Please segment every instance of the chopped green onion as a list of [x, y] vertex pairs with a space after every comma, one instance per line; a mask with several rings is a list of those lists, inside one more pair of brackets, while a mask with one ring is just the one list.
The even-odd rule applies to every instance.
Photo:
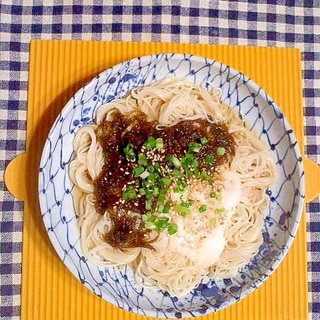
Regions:
[[210, 178], [210, 176], [207, 171], [203, 170], [200, 174], [200, 178], [204, 180], [209, 180]]
[[184, 181], [180, 180], [177, 182], [177, 186], [179, 190], [180, 191], [182, 191], [180, 192], [184, 191], [187, 185]]
[[139, 175], [142, 180], [143, 178], [143, 180], [147, 178], [149, 175], [150, 174], [148, 170], [146, 170]]
[[197, 167], [193, 169], [194, 176], [198, 178], [199, 178], [199, 171]]
[[161, 218], [156, 220], [155, 223], [156, 229], [157, 231], [161, 231], [167, 228], [168, 228], [169, 224], [169, 218], [165, 217], [167, 218]]
[[[186, 202], [182, 200], [181, 205], [187, 208], [189, 208], [193, 203], [193, 201], [191, 200], [187, 202]], [[180, 198], [182, 199], [182, 195]]]
[[154, 166], [150, 164], [147, 165], [147, 169], [150, 173], [154, 173], [156, 170]]
[[145, 143], [146, 149], [149, 150], [150, 150], [156, 147], [156, 140], [155, 138], [150, 136], [151, 137], [148, 137], [146, 142]]
[[202, 145], [204, 145], [208, 143], [208, 139], [206, 137], [202, 137], [201, 139], [200, 137], [200, 141]]
[[178, 204], [180, 205], [175, 205], [174, 210], [179, 214], [182, 216], [186, 216], [190, 214], [190, 209], [184, 205], [182, 204]]
[[146, 191], [145, 188], [140, 188], [139, 190], [139, 194], [143, 196], [146, 195]]
[[167, 193], [167, 188], [163, 187], [165, 188], [161, 188], [159, 192], [160, 195], [165, 196]]
[[146, 210], [151, 210], [152, 204], [152, 199], [149, 199], [145, 201], [145, 206]]
[[161, 184], [167, 187], [171, 184], [172, 180], [170, 178], [164, 177], [165, 178], [161, 178], [160, 181]]
[[165, 199], [164, 195], [161, 195], [161, 193], [158, 197], [157, 202], [158, 204], [162, 204], [163, 203]]
[[173, 163], [173, 157], [174, 156], [170, 155], [166, 157], [166, 159], [169, 163]]
[[155, 215], [154, 217], [150, 211], [147, 211], [145, 214], [146, 220], [151, 221], [153, 221], [154, 223], [155, 219]]
[[155, 197], [153, 197], [152, 190], [150, 190], [146, 189], [146, 195], [145, 196], [147, 200], [151, 200]]
[[215, 213], [218, 214], [220, 214], [224, 212], [226, 210], [223, 208], [217, 208], [216, 210], [215, 208]]
[[224, 147], [218, 147], [216, 151], [216, 154], [219, 156], [223, 156], [224, 155], [226, 150], [225, 149]]
[[189, 200], [187, 204], [188, 204], [188, 207], [192, 205], [193, 205], [194, 201], [195, 200], [190, 199], [192, 200]]
[[163, 208], [162, 212], [165, 213], [169, 213], [170, 209], [170, 205], [167, 203], [166, 203]]
[[216, 199], [219, 201], [222, 201], [223, 197], [222, 198], [222, 193], [221, 195], [220, 193], [216, 195]]
[[198, 164], [196, 158], [190, 153], [186, 153], [184, 157], [181, 159], [181, 163], [184, 169], [186, 169], [188, 167], [193, 169], [197, 168]]
[[201, 148], [201, 144], [200, 144], [196, 142], [190, 142], [188, 145], [188, 152], [192, 153], [197, 152], [199, 152]]
[[139, 155], [138, 153], [138, 163], [142, 165], [147, 166], [148, 164], [147, 159], [145, 155], [140, 153]]
[[181, 167], [181, 163], [179, 159], [177, 157], [173, 156], [172, 157], [172, 162], [174, 165], [174, 166], [178, 168]]
[[172, 177], [178, 180], [182, 179], [183, 177], [183, 175], [179, 170], [175, 169], [173, 170], [172, 171]]
[[122, 196], [123, 199], [126, 200], [130, 200], [128, 199], [132, 200], [137, 199], [137, 194], [135, 188], [132, 186], [127, 186], [127, 188], [123, 191]]
[[205, 156], [205, 160], [204, 158], [205, 163], [209, 165], [214, 163], [214, 159], [213, 156], [209, 155]]
[[155, 179], [159, 178], [159, 174], [157, 173], [150, 173], [147, 178], [149, 180], [157, 180]]
[[155, 148], [158, 149], [163, 149], [164, 145], [163, 143], [163, 139], [161, 138], [157, 138], [155, 141]]
[[191, 177], [192, 179], [193, 174], [195, 171], [196, 170], [191, 170], [188, 168], [184, 168], [184, 172], [186, 177], [190, 179]]
[[210, 194], [210, 198], [216, 198], [216, 193], [215, 192], [211, 192]]
[[170, 224], [167, 229], [169, 235], [173, 235], [173, 234], [177, 233], [178, 229], [178, 225], [174, 223], [175, 224]]
[[140, 174], [144, 172], [144, 168], [140, 166], [138, 167], [134, 167], [133, 169], [133, 173], [134, 177], [138, 177]]
[[200, 213], [204, 213], [207, 209], [206, 205], [201, 205], [198, 210], [199, 210]]
[[145, 221], [144, 223], [144, 227], [147, 229], [155, 229], [155, 223], [151, 221]]
[[134, 159], [135, 157], [135, 153], [133, 149], [133, 145], [132, 143], [128, 143], [124, 148], [123, 150], [125, 154], [127, 159]]
[[153, 193], [152, 191], [153, 195], [154, 196], [158, 196], [159, 194], [159, 188], [155, 186], [153, 189]]

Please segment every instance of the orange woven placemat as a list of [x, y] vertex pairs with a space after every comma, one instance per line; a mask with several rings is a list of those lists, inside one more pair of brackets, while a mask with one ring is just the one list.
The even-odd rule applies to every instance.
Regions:
[[[7, 186], [16, 197], [25, 201], [24, 211], [21, 319], [45, 320], [127, 319], [153, 319], [133, 314], [119, 309], [97, 297], [78, 282], [64, 266], [55, 253], [44, 229], [38, 203], [37, 184], [38, 165], [43, 145], [54, 119], [72, 95], [88, 81], [103, 70], [124, 60], [147, 54], [163, 52], [189, 53], [215, 59], [244, 73], [262, 87], [276, 102], [293, 128], [301, 150], [303, 153], [303, 130], [300, 53], [297, 49], [203, 45], [154, 43], [59, 41], [46, 41], [36, 40], [31, 42], [28, 99], [27, 128], [27, 152], [13, 161], [7, 171], [5, 177]], [[239, 320], [295, 320], [307, 319], [306, 227], [304, 214], [295, 240], [283, 262], [267, 281], [254, 292], [234, 305], [213, 314], [199, 317], [204, 320], [226, 319]]]

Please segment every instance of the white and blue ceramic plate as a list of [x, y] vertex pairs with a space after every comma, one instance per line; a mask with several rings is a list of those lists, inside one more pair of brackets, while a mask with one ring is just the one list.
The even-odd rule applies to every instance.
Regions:
[[[52, 126], [44, 147], [39, 170], [39, 197], [42, 216], [47, 233], [57, 253], [65, 265], [80, 282], [98, 296], [120, 308], [139, 314], [156, 317], [170, 318], [193, 317], [210, 313], [226, 307], [240, 300], [261, 285], [279, 265], [289, 248], [295, 236], [299, 223], [304, 201], [304, 176], [302, 160], [294, 134], [283, 115], [270, 97], [256, 84], [241, 73], [216, 61], [190, 55], [176, 54], [157, 54], [138, 58], [124, 62], [104, 71], [98, 75], [76, 93], [63, 109]], [[164, 78], [173, 77], [183, 77], [206, 88], [217, 87], [222, 89], [222, 100], [237, 110], [251, 130], [255, 131], [268, 146], [277, 166], [278, 179], [267, 191], [271, 203], [264, 213], [263, 242], [257, 255], [252, 258], [248, 265], [232, 279], [204, 279], [197, 288], [182, 298], [171, 297], [167, 292], [142, 289], [135, 283], [132, 271], [128, 268], [123, 269], [98, 267], [89, 262], [83, 255], [79, 240], [80, 235], [74, 208], [73, 186], [68, 177], [68, 166], [73, 156], [72, 144], [75, 134], [80, 127], [92, 121], [98, 107], [116, 98], [123, 97], [133, 88], [145, 85]]]

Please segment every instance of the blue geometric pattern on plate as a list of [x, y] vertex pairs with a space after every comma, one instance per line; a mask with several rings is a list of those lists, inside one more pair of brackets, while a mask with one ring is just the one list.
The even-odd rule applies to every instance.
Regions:
[[[44, 147], [39, 170], [39, 197], [42, 216], [47, 233], [59, 257], [76, 278], [98, 296], [120, 308], [143, 315], [168, 318], [194, 317], [219, 310], [236, 302], [257, 288], [275, 269], [284, 257], [294, 238], [300, 221], [304, 197], [304, 176], [302, 160], [294, 134], [283, 115], [269, 96], [257, 85], [241, 73], [216, 61], [190, 55], [178, 54], [158, 54], [138, 58], [124, 62], [102, 72], [89, 82], [74, 95], [61, 112], [52, 126]], [[276, 163], [279, 177], [267, 193], [270, 198], [270, 205], [264, 212], [263, 243], [258, 254], [252, 258], [249, 264], [232, 279], [203, 279], [198, 288], [181, 298], [171, 297], [165, 292], [142, 289], [135, 283], [132, 271], [128, 268], [104, 268], [95, 266], [84, 258], [79, 242], [79, 231], [75, 214], [72, 190], [73, 186], [68, 177], [68, 165], [73, 155], [71, 144], [78, 128], [93, 120], [96, 109], [101, 105], [115, 98], [123, 97], [130, 89], [172, 76], [183, 77], [206, 88], [218, 87], [222, 89], [222, 100], [237, 110], [251, 130], [255, 131], [268, 146]]]

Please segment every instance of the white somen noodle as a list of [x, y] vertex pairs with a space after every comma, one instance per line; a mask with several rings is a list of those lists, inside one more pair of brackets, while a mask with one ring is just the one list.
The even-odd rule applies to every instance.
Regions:
[[[232, 276], [256, 254], [262, 242], [263, 209], [267, 207], [268, 201], [265, 190], [273, 183], [276, 174], [274, 163], [265, 144], [260, 141], [254, 133], [248, 130], [236, 112], [220, 101], [220, 90], [214, 89], [210, 92], [183, 79], [169, 78], [150, 85], [134, 89], [124, 98], [115, 100], [98, 108], [93, 124], [83, 126], [77, 132], [73, 145], [75, 155], [70, 165], [69, 176], [80, 194], [76, 206], [81, 235], [81, 245], [85, 256], [95, 264], [103, 266], [115, 266], [128, 265], [134, 270], [137, 282], [144, 286], [164, 290], [175, 296], [182, 296], [196, 287], [204, 276], [208, 275], [215, 278], [227, 278]], [[158, 121], [160, 128], [173, 126], [184, 120], [204, 119], [209, 122], [223, 122], [235, 141], [235, 152], [231, 163], [222, 165], [215, 178], [217, 186], [213, 186], [206, 181], [199, 179], [190, 179], [187, 187], [179, 197], [187, 200], [192, 198], [191, 214], [183, 217], [171, 208], [168, 214], [170, 221], [178, 226], [178, 231], [171, 235], [163, 230], [152, 244], [153, 249], [143, 247], [127, 248], [115, 248], [105, 241], [104, 236], [113, 226], [107, 211], [102, 215], [96, 212], [93, 180], [97, 178], [104, 164], [102, 148], [96, 137], [95, 129], [103, 121], [111, 121], [115, 113], [126, 114], [137, 110], [147, 115], [147, 121]], [[213, 188], [220, 190], [220, 199], [211, 196]], [[206, 211], [201, 215], [198, 211], [199, 205], [206, 203]], [[177, 195], [172, 192], [166, 196], [174, 202]]]

